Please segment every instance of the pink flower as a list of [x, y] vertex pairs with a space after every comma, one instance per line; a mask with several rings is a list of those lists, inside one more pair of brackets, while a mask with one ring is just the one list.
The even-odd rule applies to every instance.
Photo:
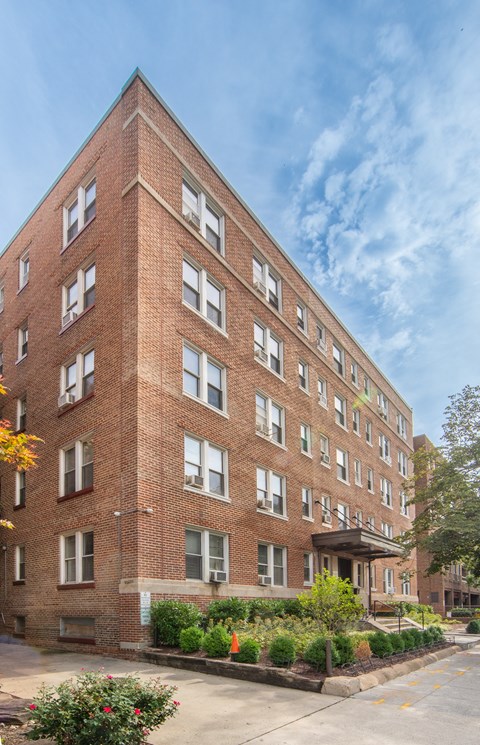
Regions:
[[109, 674], [110, 675], [105, 676], [108, 677], [106, 678], [110, 680], [113, 679], [113, 676]]
[[32, 710], [32, 711], [37, 709], [37, 705], [36, 705], [32, 703], [32, 704], [29, 705], [29, 709]]
[[105, 706], [107, 707], [103, 707], [103, 711], [106, 713], [108, 713], [112, 712], [112, 711], [111, 707]]
[[135, 708], [134, 711], [135, 715], [137, 715], [137, 716], [141, 714], [141, 710], [139, 708]]
[[173, 704], [178, 707], [179, 705], [180, 707], [180, 702], [175, 700], [174, 699]]

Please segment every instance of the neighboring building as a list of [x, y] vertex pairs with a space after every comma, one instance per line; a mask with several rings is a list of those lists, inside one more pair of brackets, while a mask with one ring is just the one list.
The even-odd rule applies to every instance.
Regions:
[[6, 630], [41, 644], [96, 644], [100, 649], [137, 648], [149, 640], [148, 605], [151, 599], [174, 597], [206, 604], [216, 597], [293, 597], [313, 582], [314, 573], [324, 567], [352, 580], [363, 600], [390, 597], [416, 599], [416, 585], [397, 563], [398, 547], [391, 540], [412, 524], [401, 488], [413, 444], [412, 411], [140, 74], [135, 72], [109, 111], [10, 243], [0, 261], [0, 283], [5, 297], [0, 322], [4, 377], [11, 393], [3, 411], [18, 427], [43, 437], [38, 468], [24, 475], [3, 469], [1, 506], [3, 515], [14, 520], [16, 531], [5, 534], [0, 594]]
[[[480, 606], [480, 589], [468, 586], [466, 568], [461, 564], [453, 564], [444, 574], [436, 573], [430, 576], [426, 574], [432, 558], [428, 552], [422, 551], [417, 551], [417, 564], [418, 572], [417, 579], [419, 602], [433, 606], [434, 611], [445, 616], [453, 607], [468, 606]], [[428, 451], [435, 447], [425, 434], [413, 437], [415, 451], [422, 448]], [[420, 488], [425, 488], [427, 476], [417, 480]], [[422, 512], [422, 506], [418, 503], [415, 507], [417, 515]]]

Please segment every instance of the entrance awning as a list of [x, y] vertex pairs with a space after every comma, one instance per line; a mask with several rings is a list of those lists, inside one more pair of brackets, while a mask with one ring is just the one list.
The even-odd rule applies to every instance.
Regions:
[[387, 537], [363, 528], [353, 528], [339, 531], [318, 533], [312, 535], [312, 543], [315, 548], [323, 552], [348, 554], [358, 559], [371, 560], [392, 557], [401, 557], [405, 554], [403, 548]]

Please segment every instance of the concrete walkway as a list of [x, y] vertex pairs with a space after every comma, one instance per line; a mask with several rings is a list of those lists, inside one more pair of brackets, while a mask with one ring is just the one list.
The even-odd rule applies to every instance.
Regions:
[[480, 646], [463, 652], [408, 675], [346, 699], [204, 675], [146, 664], [96, 656], [35, 649], [23, 646], [0, 644], [0, 690], [30, 699], [42, 683], [53, 685], [79, 673], [82, 668], [94, 669], [104, 667], [106, 673], [118, 674], [136, 672], [143, 678], [160, 677], [163, 682], [179, 687], [176, 696], [181, 703], [178, 714], [149, 737], [151, 745], [247, 745], [301, 745], [320, 742], [337, 745], [352, 741], [357, 745], [404, 745], [405, 741], [417, 745], [432, 745], [435, 741], [454, 740], [466, 745], [478, 745], [480, 718], [478, 707], [480, 696]]

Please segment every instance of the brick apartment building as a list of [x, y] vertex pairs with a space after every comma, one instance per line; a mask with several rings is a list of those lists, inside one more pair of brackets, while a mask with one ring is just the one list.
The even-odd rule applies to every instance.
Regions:
[[378, 597], [416, 598], [416, 583], [398, 563], [398, 549], [391, 539], [411, 525], [402, 488], [412, 444], [412, 411], [182, 126], [141, 73], [136, 70], [110, 109], [13, 239], [0, 259], [0, 334], [4, 381], [11, 391], [2, 414], [43, 439], [38, 468], [25, 474], [2, 468], [1, 512], [15, 523], [15, 531], [2, 531], [0, 590], [3, 630], [42, 644], [96, 644], [99, 649], [137, 648], [149, 640], [148, 605], [152, 599], [174, 597], [205, 604], [217, 597], [293, 597], [312, 583], [315, 572], [322, 568], [351, 579], [365, 604]]

